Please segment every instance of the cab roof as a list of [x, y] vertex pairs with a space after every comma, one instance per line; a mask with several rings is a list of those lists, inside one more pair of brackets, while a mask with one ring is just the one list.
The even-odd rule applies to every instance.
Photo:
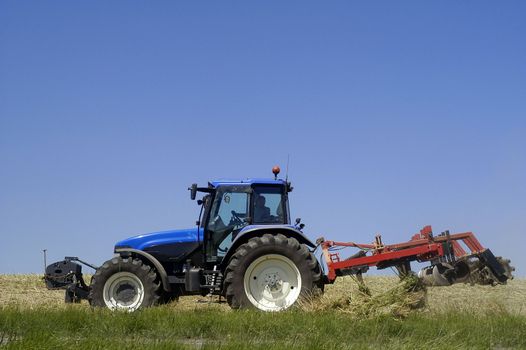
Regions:
[[255, 185], [259, 184], [266, 185], [286, 185], [286, 181], [281, 179], [261, 178], [249, 178], [247, 179], [223, 179], [217, 180], [210, 182], [210, 185], [215, 188], [219, 186], [226, 185]]

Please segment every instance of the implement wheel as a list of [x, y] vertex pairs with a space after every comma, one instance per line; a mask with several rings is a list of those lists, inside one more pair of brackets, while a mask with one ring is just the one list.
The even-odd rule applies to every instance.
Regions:
[[238, 248], [232, 257], [225, 271], [225, 282], [224, 289], [227, 301], [232, 308], [255, 308], [265, 311], [279, 311], [284, 310], [292, 306], [302, 297], [319, 294], [322, 289], [321, 271], [317, 260], [304, 244], [300, 244], [295, 238], [288, 238], [281, 234], [274, 235], [270, 234], [265, 234], [259, 237], [254, 237]]
[[157, 276], [155, 272], [150, 266], [146, 265], [139, 259], [116, 257], [104, 263], [96, 272], [92, 279], [89, 301], [92, 306], [101, 307], [107, 307], [113, 310], [117, 310], [134, 311], [140, 308], [148, 307], [157, 304], [159, 297], [159, 291], [160, 283], [156, 282]]

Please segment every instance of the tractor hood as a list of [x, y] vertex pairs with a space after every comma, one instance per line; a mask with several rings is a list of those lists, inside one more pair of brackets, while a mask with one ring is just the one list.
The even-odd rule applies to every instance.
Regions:
[[115, 249], [122, 248], [129, 248], [143, 250], [149, 247], [162, 245], [182, 243], [189, 243], [202, 241], [202, 229], [197, 230], [197, 227], [192, 229], [174, 230], [157, 232], [140, 235], [128, 238], [120, 241], [115, 244]]

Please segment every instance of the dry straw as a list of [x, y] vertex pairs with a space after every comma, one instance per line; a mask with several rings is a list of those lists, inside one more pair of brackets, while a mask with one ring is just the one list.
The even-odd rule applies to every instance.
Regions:
[[371, 281], [376, 281], [369, 287], [370, 277], [365, 283], [353, 278], [349, 278], [343, 279], [328, 290], [326, 294], [318, 298], [309, 298], [302, 302], [301, 307], [306, 311], [317, 311], [336, 310], [361, 319], [377, 317], [386, 315], [398, 318], [406, 317], [411, 311], [422, 309], [426, 303], [426, 289], [417, 277], [410, 276], [398, 282], [392, 278], [377, 277]]
[[[424, 290], [413, 280], [407, 280], [401, 284], [396, 276], [370, 276], [364, 278], [365, 286], [350, 277], [338, 278], [334, 284], [325, 286], [325, 293], [321, 296], [301, 301], [300, 308], [306, 311], [318, 311], [331, 310], [362, 318], [383, 315], [390, 315], [396, 317], [403, 317], [409, 313], [417, 311], [434, 314], [440, 314], [450, 311], [460, 311], [479, 314], [501, 311], [505, 311], [509, 313], [526, 315], [526, 279], [514, 279], [506, 285], [493, 286], [473, 286], [462, 284], [446, 287], [434, 287]], [[45, 308], [88, 307], [84, 300], [81, 304], [65, 306], [63, 291], [50, 291], [46, 289], [40, 275], [0, 275], [0, 307], [15, 306], [26, 309]], [[166, 306], [175, 310], [191, 310], [214, 309], [230, 312], [230, 309], [226, 303], [217, 303], [217, 297], [188, 296], [179, 298], [179, 302], [173, 302]]]

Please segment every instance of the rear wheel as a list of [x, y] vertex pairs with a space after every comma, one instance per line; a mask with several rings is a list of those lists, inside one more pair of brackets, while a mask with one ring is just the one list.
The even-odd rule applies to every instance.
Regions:
[[265, 311], [279, 311], [287, 309], [296, 303], [301, 297], [320, 293], [322, 285], [320, 268], [317, 260], [305, 245], [300, 244], [296, 239], [287, 237], [281, 234], [274, 235], [270, 234], [265, 234], [259, 237], [254, 237], [237, 249], [230, 261], [225, 272], [225, 294], [229, 305], [233, 308], [249, 308], [253, 307]]
[[155, 272], [150, 266], [146, 265], [139, 259], [116, 257], [104, 263], [96, 272], [92, 279], [89, 299], [91, 306], [107, 307], [113, 310], [120, 309], [118, 310], [134, 311], [140, 308], [148, 307], [156, 304], [159, 298], [158, 292], [159, 292], [160, 283], [156, 282], [157, 276]]

